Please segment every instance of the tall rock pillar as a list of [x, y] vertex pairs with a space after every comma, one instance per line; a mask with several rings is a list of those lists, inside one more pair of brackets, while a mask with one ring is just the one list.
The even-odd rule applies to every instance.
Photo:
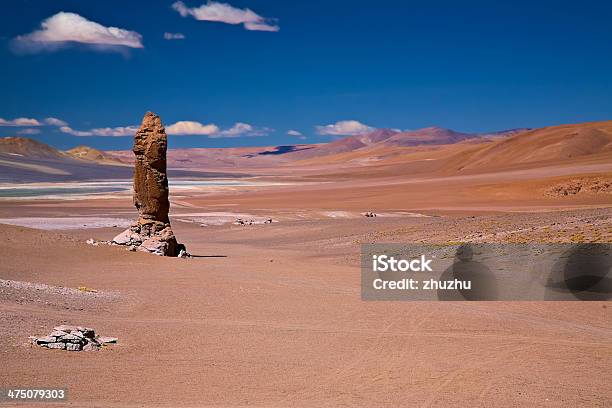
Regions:
[[167, 138], [164, 127], [159, 116], [151, 112], [146, 112], [141, 125], [135, 135], [133, 150], [135, 155], [134, 186], [133, 200], [138, 212], [138, 218], [135, 224], [114, 238], [112, 242], [119, 245], [127, 245], [139, 250], [165, 256], [178, 256], [186, 253], [184, 246], [178, 243], [171, 228], [168, 214], [169, 210], [167, 167], [166, 155], [167, 151]]

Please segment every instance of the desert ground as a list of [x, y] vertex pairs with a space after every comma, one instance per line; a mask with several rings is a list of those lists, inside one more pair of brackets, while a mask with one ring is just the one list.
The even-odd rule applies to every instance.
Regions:
[[[236, 406], [295, 407], [353, 406], [372, 407], [497, 406], [604, 407], [612, 405], [612, 310], [609, 302], [365, 302], [360, 297], [359, 244], [389, 242], [612, 242], [612, 150], [610, 122], [532, 131], [476, 143], [468, 139], [439, 146], [353, 145], [349, 148], [321, 145], [316, 155], [301, 147], [294, 159], [274, 154], [247, 159], [254, 151], [231, 152], [219, 160], [221, 152], [201, 151], [206, 160], [184, 164], [186, 152], [171, 152], [171, 165], [178, 179], [203, 170], [245, 181], [238, 185], [189, 185], [173, 189], [171, 176], [171, 222], [176, 235], [194, 257], [186, 259], [159, 257], [114, 246], [86, 244], [87, 239], [108, 240], [123, 230], [136, 215], [129, 191], [0, 198], [0, 327], [1, 383], [9, 386], [68, 387], [69, 399], [64, 405], [84, 407], [232, 407]], [[101, 334], [119, 337], [119, 342], [95, 353], [72, 353], [31, 346], [27, 336], [42, 335], [62, 323], [89, 326]], [[49, 168], [72, 173], [56, 156], [21, 162], [30, 167], [19, 183], [79, 184], [69, 176], [54, 183]], [[126, 152], [109, 152], [104, 156], [124, 172], [130, 155]], [[94, 166], [70, 157], [70, 166]], [[253, 225], [235, 225], [235, 219], [253, 220]], [[363, 217], [370, 210], [379, 217]]]

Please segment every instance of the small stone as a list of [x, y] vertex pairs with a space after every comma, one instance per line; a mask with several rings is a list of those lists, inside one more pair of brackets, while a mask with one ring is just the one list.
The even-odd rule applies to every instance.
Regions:
[[76, 343], [70, 343], [66, 344], [66, 350], [71, 351], [80, 351], [82, 348], [80, 344]]
[[64, 349], [66, 348], [66, 344], [64, 343], [57, 342], [55, 343], [51, 343], [45, 344], [45, 347], [52, 349]]
[[84, 338], [84, 336], [83, 332], [82, 332], [78, 330], [74, 331], [71, 331], [70, 334], [79, 338]]
[[86, 339], [86, 342], [89, 343], [90, 343], [97, 346], [101, 346], [102, 344], [95, 338], [91, 339]]
[[[82, 338], [93, 338], [95, 337], [95, 333], [93, 329], [81, 327], [80, 330], [78, 330], [81, 334], [82, 332]], [[76, 335], [74, 335], [77, 337], [80, 337]]]
[[90, 245], [93, 245], [97, 242], [92, 238], [89, 239], [85, 242]]
[[92, 343], [88, 343], [81, 349], [84, 351], [98, 351], [100, 348], [101, 347]]
[[77, 342], [81, 340], [81, 338], [77, 336], [70, 334], [66, 334], [61, 337], [62, 342], [63, 341], [77, 341]]
[[144, 252], [149, 252], [158, 255], [162, 256], [167, 253], [168, 246], [168, 242], [164, 241], [159, 237], [154, 236], [145, 240], [138, 249]]
[[120, 245], [127, 245], [136, 244], [142, 242], [142, 238], [138, 234], [134, 232], [129, 228], [124, 231], [113, 238], [112, 243]]
[[103, 336], [99, 336], [96, 340], [100, 343], [102, 344], [106, 344], [117, 343], [118, 339], [119, 338]]

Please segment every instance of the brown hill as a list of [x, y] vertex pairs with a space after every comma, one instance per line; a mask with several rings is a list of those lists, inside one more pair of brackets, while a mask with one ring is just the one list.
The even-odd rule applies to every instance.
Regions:
[[520, 133], [510, 137], [479, 146], [469, 152], [462, 153], [462, 170], [489, 168], [519, 167], [534, 163], [556, 163], [560, 164], [578, 161], [600, 161], [612, 158], [612, 121], [607, 121], [547, 127]]
[[64, 152], [71, 156], [78, 159], [83, 160], [96, 162], [104, 164], [116, 164], [114, 165], [124, 164], [124, 163], [108, 155], [101, 151], [94, 148], [87, 146], [81, 145]]
[[106, 157], [102, 152], [98, 150], [88, 146], [81, 145], [68, 150], [65, 152], [76, 158], [87, 160], [96, 161], [105, 159]]
[[0, 139], [0, 153], [6, 154], [6, 155], [19, 157], [19, 156], [31, 158], [60, 158], [65, 156], [64, 153], [52, 147], [45, 144], [29, 138], [17, 137], [5, 137]]

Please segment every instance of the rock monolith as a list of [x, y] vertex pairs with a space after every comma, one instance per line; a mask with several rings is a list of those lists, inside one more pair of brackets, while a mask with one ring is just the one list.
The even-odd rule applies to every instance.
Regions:
[[181, 256], [186, 253], [183, 245], [178, 243], [171, 228], [169, 218], [169, 197], [166, 154], [167, 150], [167, 138], [164, 127], [159, 116], [151, 112], [146, 112], [141, 125], [135, 135], [133, 150], [135, 157], [134, 182], [133, 186], [134, 190], [133, 199], [138, 212], [138, 218], [135, 224], [114, 238], [112, 243], [119, 245], [125, 245], [135, 249], [164, 256]]

